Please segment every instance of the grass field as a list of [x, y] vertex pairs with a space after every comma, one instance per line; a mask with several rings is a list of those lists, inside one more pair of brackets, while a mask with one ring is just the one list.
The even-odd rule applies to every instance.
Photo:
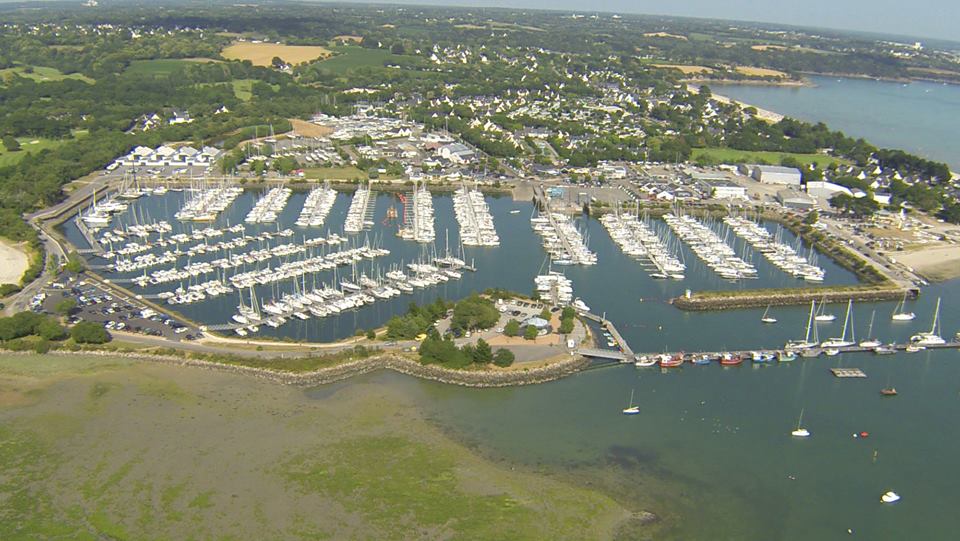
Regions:
[[824, 168], [832, 163], [848, 164], [847, 160], [821, 154], [806, 154], [760, 151], [744, 151], [727, 148], [708, 148], [704, 149], [694, 149], [690, 160], [696, 161], [702, 157], [707, 156], [714, 162], [732, 164], [739, 163], [779, 165], [784, 157], [792, 157], [802, 164], [816, 163], [818, 167]]
[[58, 147], [70, 139], [57, 140], [53, 139], [38, 139], [26, 137], [27, 138], [17, 138], [21, 145], [21, 151], [9, 152], [0, 143], [0, 167], [3, 167], [16, 164], [25, 156], [30, 153]]
[[327, 398], [309, 398], [303, 390], [224, 373], [107, 358], [0, 355], [0, 539], [524, 539], [592, 539], [612, 537], [614, 527], [630, 516], [629, 511], [596, 488], [554, 479], [530, 468], [486, 460], [433, 426], [409, 396], [395, 386], [374, 381], [326, 388]]
[[325, 57], [331, 54], [327, 48], [319, 46], [296, 46], [267, 43], [237, 42], [227, 47], [221, 53], [224, 58], [235, 60], [248, 60], [258, 66], [270, 66], [273, 58], [278, 57], [290, 64], [295, 65]]
[[289, 120], [294, 131], [301, 135], [308, 137], [322, 137], [328, 135], [333, 132], [333, 129], [326, 126], [321, 126], [313, 123], [298, 119], [287, 119]]
[[25, 66], [19, 66], [0, 70], [0, 82], [6, 82], [7, 79], [17, 75], [39, 82], [57, 81], [67, 79], [74, 79], [92, 83], [94, 80], [78, 73], [68, 74], [64, 74], [55, 68], [39, 66], [33, 66], [32, 72], [27, 74]]
[[186, 66], [191, 63], [200, 62], [208, 62], [213, 60], [207, 59], [156, 59], [152, 60], [136, 60], [132, 62], [125, 72], [133, 74], [144, 75], [164, 76], [169, 75]]
[[357, 46], [349, 45], [344, 46], [336, 46], [330, 48], [337, 54], [319, 63], [319, 67], [334, 73], [344, 73], [356, 68], [369, 67], [383, 67], [385, 61], [394, 56], [388, 50], [374, 49], [369, 49]]
[[365, 180], [369, 177], [364, 171], [352, 166], [346, 166], [344, 167], [325, 167], [309, 168], [305, 169], [305, 178], [311, 179], [328, 180]]

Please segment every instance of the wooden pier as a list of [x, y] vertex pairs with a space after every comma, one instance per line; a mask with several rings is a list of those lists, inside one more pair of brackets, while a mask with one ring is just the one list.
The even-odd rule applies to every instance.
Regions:
[[600, 324], [602, 328], [608, 332], [617, 344], [620, 350], [626, 359], [632, 359], [634, 355], [632, 350], [626, 341], [613, 324], [613, 323], [600, 316], [587, 312], [583, 312], [579, 314], [588, 319]]

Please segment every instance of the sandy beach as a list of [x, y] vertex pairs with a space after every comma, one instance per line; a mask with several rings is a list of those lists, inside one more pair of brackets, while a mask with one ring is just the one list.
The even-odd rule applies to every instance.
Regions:
[[[757, 111], [756, 117], [769, 122], [774, 123], [780, 122], [785, 116], [775, 112], [760, 108], [756, 106], [736, 100], [731, 99], [725, 96], [715, 93], [711, 87], [712, 96], [716, 101], [725, 104], [734, 103], [739, 104], [741, 108], [754, 107]], [[687, 88], [688, 92], [695, 93], [699, 93], [699, 87], [688, 83]]]
[[18, 284], [21, 278], [28, 267], [28, 258], [26, 252], [23, 251], [19, 245], [13, 243], [6, 239], [0, 239], [0, 284]]
[[896, 254], [895, 259], [911, 268], [917, 273], [932, 281], [941, 281], [960, 277], [960, 246], [954, 245], [942, 245], [933, 247], [919, 249]]

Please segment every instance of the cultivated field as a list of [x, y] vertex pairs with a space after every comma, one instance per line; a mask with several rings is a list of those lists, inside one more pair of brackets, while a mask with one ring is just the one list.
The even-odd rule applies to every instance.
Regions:
[[781, 71], [764, 68], [739, 66], [735, 70], [742, 74], [753, 77], [771, 77], [784, 78], [789, 77], [787, 73]]
[[322, 137], [330, 134], [333, 130], [328, 127], [319, 125], [299, 119], [289, 119], [294, 131], [299, 134], [306, 137]]
[[224, 58], [235, 60], [248, 60], [258, 66], [270, 66], [273, 58], [278, 57], [287, 63], [294, 65], [330, 56], [332, 51], [324, 47], [318, 46], [298, 46], [267, 43], [237, 42], [227, 47], [221, 53]]
[[705, 66], [669, 64], [650, 64], [654, 67], [668, 69], [675, 69], [686, 75], [693, 75], [713, 72], [713, 69]]
[[684, 36], [675, 34], [671, 34], [666, 32], [651, 32], [643, 34], [645, 38], [646, 37], [666, 38], [675, 39], [686, 41], [689, 39]]

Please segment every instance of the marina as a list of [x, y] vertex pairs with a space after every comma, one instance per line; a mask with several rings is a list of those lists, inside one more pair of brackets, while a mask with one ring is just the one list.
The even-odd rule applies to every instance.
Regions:
[[305, 200], [300, 215], [294, 224], [299, 227], [322, 227], [324, 224], [336, 200], [337, 192], [326, 185], [324, 187], [312, 189]]
[[807, 258], [801, 257], [795, 248], [783, 243], [780, 239], [783, 229], [778, 225], [777, 235], [772, 234], [765, 228], [755, 222], [742, 217], [727, 216], [723, 220], [734, 232], [753, 246], [753, 248], [763, 254], [768, 261], [785, 272], [806, 281], [819, 283], [824, 281], [824, 270], [813, 263], [816, 254], [811, 250]]
[[350, 208], [343, 226], [346, 233], [358, 233], [368, 229], [374, 225], [372, 217], [375, 208], [371, 203], [371, 191], [370, 187], [361, 185], [354, 193]]
[[454, 192], [453, 198], [454, 209], [460, 228], [461, 243], [465, 246], [500, 246], [500, 240], [495, 228], [493, 220], [482, 193], [477, 190], [471, 190], [464, 184]]
[[757, 270], [755, 266], [736, 255], [733, 248], [718, 236], [716, 232], [691, 216], [672, 213], [664, 215], [664, 220], [674, 233], [687, 244], [702, 261], [722, 278], [735, 281], [750, 278], [756, 278]]
[[686, 266], [678, 257], [675, 250], [670, 250], [667, 244], [660, 235], [656, 234], [647, 219], [641, 220], [637, 216], [619, 213], [613, 214], [606, 214], [599, 218], [612, 238], [626, 255], [642, 261], [648, 261], [652, 266], [650, 276], [656, 278], [670, 278], [676, 280], [683, 280]]
[[244, 220], [247, 223], [275, 223], [278, 215], [283, 211], [292, 192], [289, 188], [283, 187], [276, 187], [267, 191], [255, 204]]
[[433, 243], [436, 237], [434, 223], [433, 199], [425, 184], [421, 184], [419, 187], [415, 186], [413, 193], [402, 199], [404, 205], [403, 216], [403, 222], [398, 232], [399, 236], [406, 240], [410, 240], [420, 243]]

